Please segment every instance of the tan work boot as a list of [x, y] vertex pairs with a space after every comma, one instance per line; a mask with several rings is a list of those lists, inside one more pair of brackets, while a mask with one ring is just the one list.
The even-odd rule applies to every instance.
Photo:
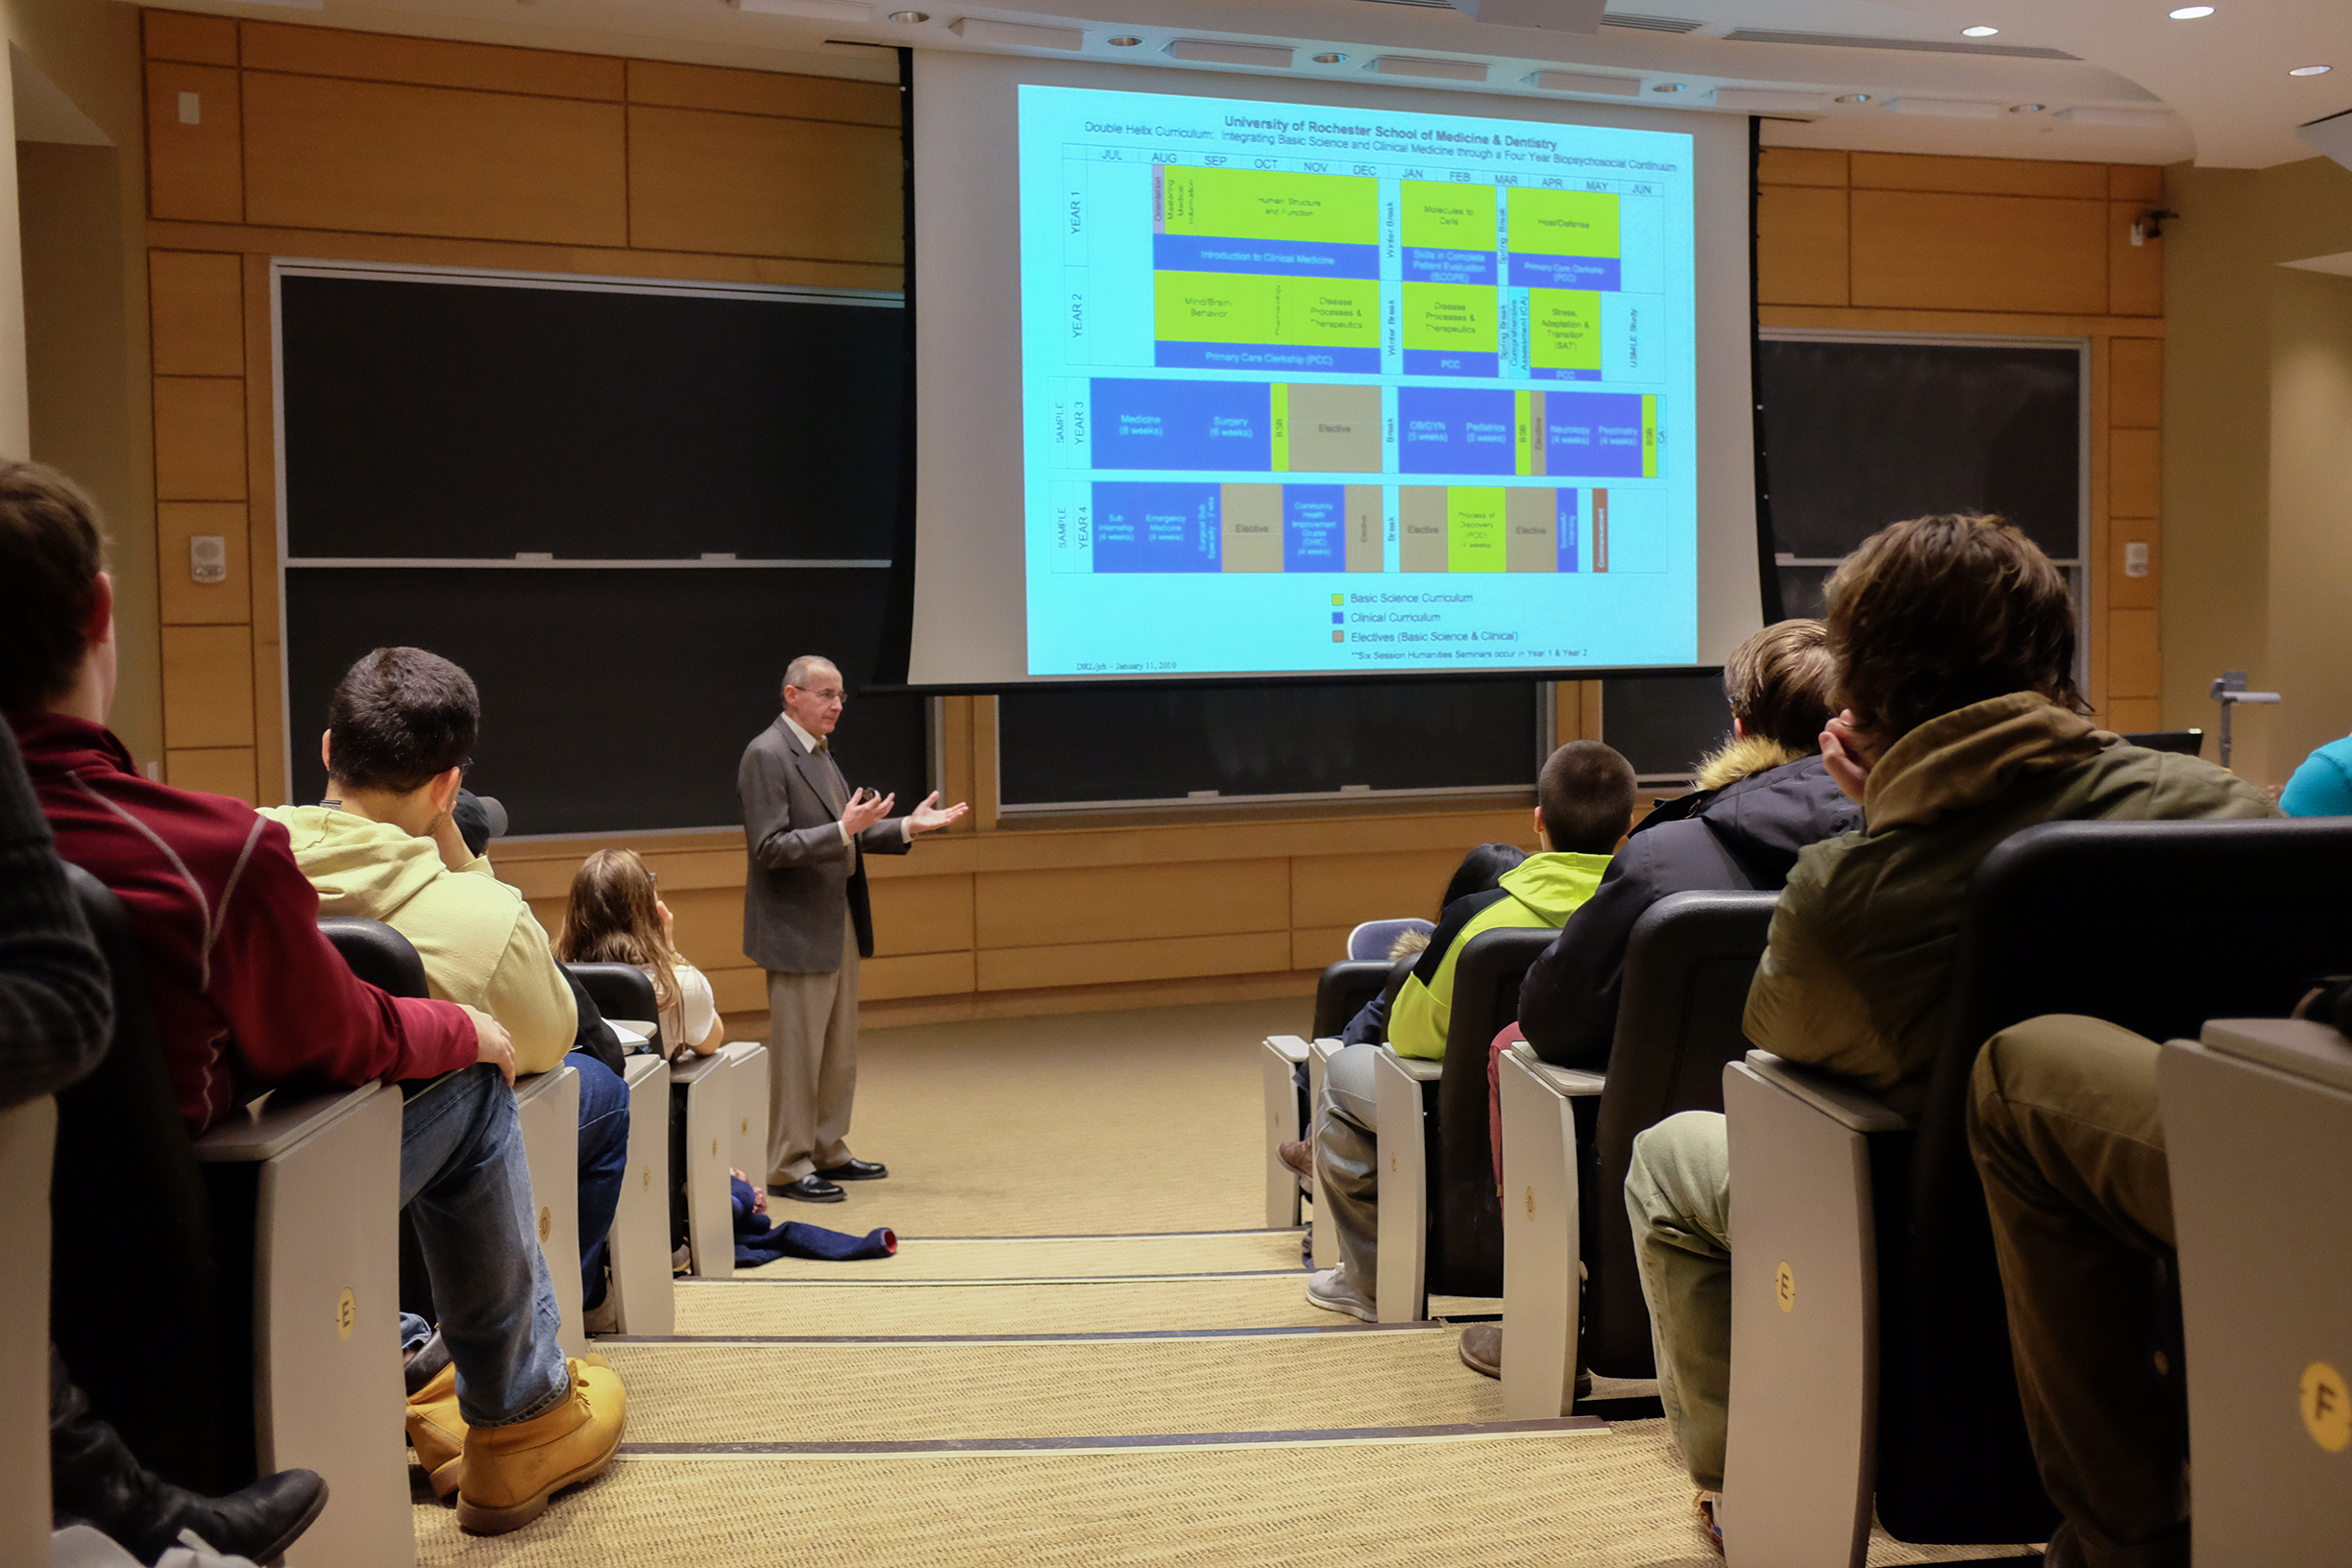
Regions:
[[406, 1407], [406, 1432], [421, 1466], [427, 1473], [435, 1495], [445, 1497], [460, 1485], [463, 1456], [469, 1429], [459, 1409], [453, 1364], [445, 1366], [409, 1400]]
[[518, 1529], [543, 1513], [553, 1492], [593, 1478], [605, 1470], [621, 1441], [625, 1424], [626, 1395], [619, 1376], [604, 1365], [572, 1358], [567, 1364], [572, 1383], [570, 1399], [545, 1414], [515, 1425], [471, 1429], [466, 1438], [462, 1482], [455, 1510], [461, 1527], [478, 1533], [496, 1534]]

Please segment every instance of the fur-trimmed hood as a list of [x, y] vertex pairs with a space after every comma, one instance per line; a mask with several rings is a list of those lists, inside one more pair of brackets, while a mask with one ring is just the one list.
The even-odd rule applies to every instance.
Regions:
[[1803, 755], [1766, 736], [1733, 737], [1701, 760], [1694, 786], [1701, 792], [1715, 792], [1740, 780], [1797, 760]]

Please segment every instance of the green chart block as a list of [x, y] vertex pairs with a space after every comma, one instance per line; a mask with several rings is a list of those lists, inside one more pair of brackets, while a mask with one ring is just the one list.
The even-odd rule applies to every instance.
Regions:
[[1507, 191], [1506, 222], [1508, 247], [1513, 251], [1543, 255], [1610, 257], [1620, 257], [1619, 199], [1615, 194], [1545, 190], [1515, 186]]
[[1407, 247], [1490, 253], [1494, 249], [1496, 233], [1496, 188], [1488, 185], [1458, 185], [1434, 182], [1404, 181], [1400, 187], [1401, 242]]
[[1377, 180], [1333, 175], [1164, 166], [1161, 174], [1161, 232], [1170, 234], [1368, 244], [1380, 242]]
[[1401, 283], [1403, 313], [1403, 348], [1408, 351], [1453, 351], [1492, 355], [1497, 352], [1497, 289], [1485, 285], [1407, 282]]
[[1194, 341], [1329, 348], [1378, 348], [1380, 283], [1375, 280], [1305, 279], [1245, 274], [1161, 271], [1154, 274], [1156, 337], [1163, 341]]
[[1528, 290], [1530, 328], [1530, 364], [1532, 369], [1602, 370], [1602, 300], [1598, 291], [1532, 288]]
[[1446, 570], [1451, 573], [1506, 572], [1507, 565], [1507, 490], [1502, 487], [1448, 487], [1446, 502], [1447, 531]]

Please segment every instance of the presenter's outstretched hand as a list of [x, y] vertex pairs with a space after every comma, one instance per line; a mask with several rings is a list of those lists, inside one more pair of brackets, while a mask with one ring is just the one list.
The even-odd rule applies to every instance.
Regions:
[[968, 803], [959, 803], [943, 809], [938, 807], [939, 792], [935, 790], [912, 811], [908, 821], [912, 832], [919, 835], [945, 827], [965, 816], [969, 809]]
[[888, 818], [894, 803], [894, 794], [887, 796], [861, 788], [845, 804], [840, 820], [844, 828], [853, 837], [868, 827]]

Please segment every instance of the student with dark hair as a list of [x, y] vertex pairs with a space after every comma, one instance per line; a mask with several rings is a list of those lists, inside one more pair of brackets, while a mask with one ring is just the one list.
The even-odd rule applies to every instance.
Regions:
[[[331, 695], [320, 750], [329, 773], [328, 798], [314, 806], [266, 808], [261, 815], [284, 826], [297, 862], [319, 893], [321, 914], [378, 919], [401, 933], [418, 952], [432, 993], [483, 1010], [508, 1027], [519, 1075], [542, 1073], [568, 1062], [579, 1075], [578, 1227], [584, 1327], [606, 1330], [606, 1251], [626, 1163], [628, 1095], [619, 1072], [591, 1051], [576, 1048], [579, 1017], [573, 987], [553, 959], [548, 937], [518, 890], [498, 879], [491, 863], [465, 844], [452, 808], [478, 737], [480, 705], [477, 685], [460, 666], [423, 649], [378, 648], [355, 663]], [[427, 1383], [411, 1402], [420, 1409], [418, 1449], [451, 1458], [464, 1440], [451, 1375]], [[445, 1490], [458, 1479], [450, 1468], [439, 1475]]]
[[318, 897], [295, 862], [283, 827], [236, 801], [146, 780], [104, 723], [116, 688], [112, 591], [94, 506], [70, 481], [38, 464], [0, 462], [0, 700], [63, 858], [86, 867], [121, 897], [142, 949], [153, 1018], [183, 1117], [191, 1136], [278, 1084], [435, 1080], [404, 1105], [401, 1194], [418, 1228], [471, 1433], [463, 1447], [459, 1523], [483, 1533], [514, 1530], [539, 1515], [552, 1491], [600, 1473], [619, 1444], [626, 1400], [617, 1375], [562, 1356], [553, 1295], [528, 1217], [528, 1178], [511, 1092], [515, 1051], [504, 1028], [487, 1014], [444, 1000], [394, 998], [357, 980], [317, 927]]
[[[2072, 675], [2076, 640], [2065, 578], [2024, 535], [1993, 516], [1937, 515], [1896, 524], [1871, 537], [1829, 579], [1827, 627], [1842, 709], [1822, 736], [1827, 773], [1863, 810], [1860, 829], [1802, 848], [1780, 897], [1743, 1020], [1750, 1041], [1786, 1059], [1834, 1073], [1904, 1112], [1916, 1108], [1935, 1056], [1968, 879], [1993, 847], [2028, 825], [2065, 820], [2261, 818], [2277, 814], [2261, 791], [2210, 763], [2128, 746], [2084, 718]], [[1731, 1213], [1725, 1117], [1696, 1111], [1671, 1117], [1636, 1138], [1626, 1191], [1656, 1346], [1661, 1397], [1711, 1533], [1722, 1475], [1729, 1378]]]
[[[1391, 1009], [1387, 1043], [1401, 1055], [1438, 1061], [1445, 1055], [1456, 965], [1463, 945], [1490, 929], [1559, 927], [1591, 894], [1630, 823], [1636, 782], [1625, 757], [1599, 742], [1577, 740], [1556, 749], [1538, 774], [1534, 824], [1543, 849], [1502, 876], [1496, 889], [1451, 902]], [[1378, 1042], [1364, 1041], [1336, 1051], [1328, 1064], [1313, 1134], [1314, 1157], [1340, 1251], [1340, 1263], [1310, 1277], [1309, 1300], [1327, 1310], [1375, 1321], [1378, 1164], [1372, 1070]]]

